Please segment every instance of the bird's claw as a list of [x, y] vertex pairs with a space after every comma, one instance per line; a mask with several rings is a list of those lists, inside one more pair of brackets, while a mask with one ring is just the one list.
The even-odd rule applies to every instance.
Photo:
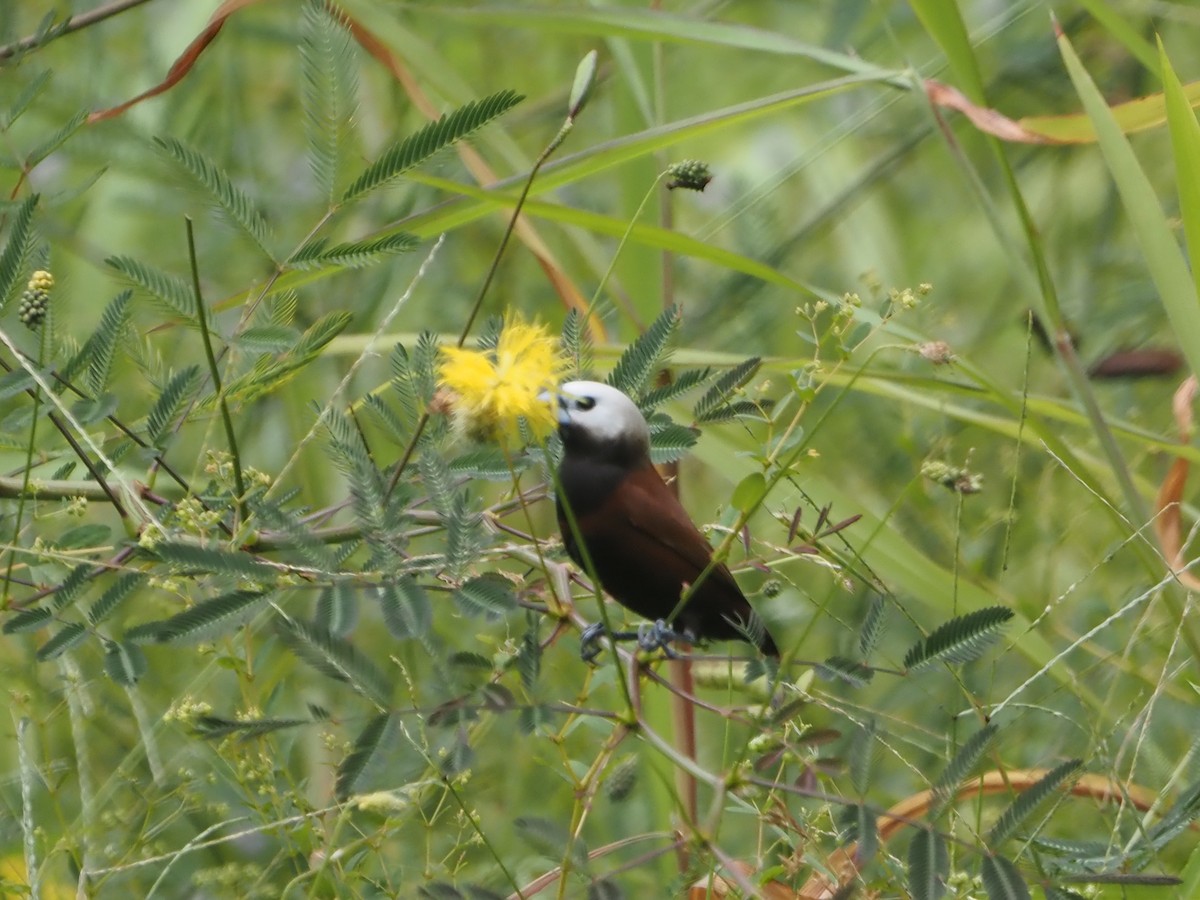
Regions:
[[592, 665], [602, 650], [598, 639], [606, 633], [602, 623], [597, 622], [585, 628], [581, 634], [580, 643], [580, 656], [582, 661]]
[[639, 649], [646, 652], [661, 650], [669, 658], [676, 659], [677, 655], [670, 645], [674, 641], [679, 640], [683, 637], [671, 628], [664, 620], [660, 619], [652, 623], [646, 623], [638, 627], [637, 640]]

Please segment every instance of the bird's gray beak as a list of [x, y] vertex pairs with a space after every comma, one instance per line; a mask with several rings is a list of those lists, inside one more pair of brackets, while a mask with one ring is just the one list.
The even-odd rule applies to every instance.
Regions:
[[556, 414], [558, 425], [562, 427], [568, 426], [571, 422], [567, 407], [567, 402], [565, 397], [561, 394], [548, 391], [541, 391], [538, 396], [539, 400], [556, 406]]

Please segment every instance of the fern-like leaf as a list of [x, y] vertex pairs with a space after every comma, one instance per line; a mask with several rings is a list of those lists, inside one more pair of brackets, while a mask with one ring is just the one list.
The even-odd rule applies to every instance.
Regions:
[[334, 636], [315, 625], [292, 619], [281, 618], [279, 628], [280, 637], [296, 655], [317, 671], [333, 679], [346, 683], [383, 710], [390, 704], [391, 686], [386, 676], [346, 640]]
[[118, 344], [123, 336], [130, 319], [129, 305], [133, 291], [126, 290], [114, 298], [105, 309], [96, 328], [86, 342], [80, 354], [87, 358], [88, 382], [93, 394], [101, 394], [107, 388]]
[[152, 635], [156, 641], [164, 643], [187, 642], [198, 642], [211, 639], [240, 627], [264, 605], [269, 595], [263, 592], [249, 591], [235, 591], [198, 603], [190, 608], [167, 619], [138, 626], [137, 635], [140, 639], [142, 634]]
[[1179, 796], [1159, 821], [1147, 833], [1149, 849], [1157, 851], [1177, 835], [1190, 826], [1193, 820], [1200, 816], [1200, 782], [1195, 782]]
[[29, 196], [21, 203], [12, 219], [12, 224], [7, 242], [0, 256], [0, 308], [6, 307], [21, 285], [21, 278], [31, 246], [31, 228], [33, 213], [39, 198], [35, 193]]
[[145, 674], [147, 667], [145, 656], [140, 647], [128, 641], [109, 641], [106, 645], [104, 663], [105, 671], [117, 684], [128, 687], [134, 685]]
[[249, 327], [235, 336], [232, 343], [251, 354], [276, 354], [281, 353], [296, 345], [300, 332], [291, 327], [272, 324]]
[[146, 429], [149, 443], [157, 447], [174, 424], [176, 417], [188, 401], [192, 399], [201, 382], [201, 369], [193, 364], [177, 372], [169, 378], [148, 414]]
[[876, 594], [872, 600], [859, 634], [859, 653], [865, 659], [869, 658], [875, 647], [882, 630], [886, 608], [882, 595]]
[[235, 185], [229, 175], [212, 160], [199, 151], [171, 137], [155, 137], [155, 143], [182, 168], [189, 173], [199, 186], [206, 190], [219, 208], [252, 238], [267, 257], [274, 261], [274, 257], [268, 247], [268, 235], [265, 216], [247, 194]]
[[990, 722], [970, 737], [958, 750], [934, 785], [933, 790], [933, 802], [930, 809], [930, 819], [934, 820], [943, 812], [946, 806], [953, 798], [958, 787], [974, 768], [981, 757], [990, 748], [999, 729]]
[[678, 305], [672, 305], [662, 312], [643, 334], [630, 344], [607, 379], [608, 384], [631, 396], [639, 396], [650, 378], [661, 366], [666, 357], [669, 344], [680, 321], [680, 311]]
[[570, 363], [571, 370], [577, 380], [589, 378], [592, 368], [592, 345], [584, 316], [576, 308], [572, 308], [565, 319], [562, 332], [562, 345], [563, 351]]
[[745, 418], [755, 420], [763, 420], [765, 412], [770, 410], [774, 402], [765, 398], [757, 401], [745, 400], [732, 400], [720, 405], [703, 416], [696, 419], [697, 424], [717, 424], [730, 421], [739, 418]]
[[920, 829], [914, 835], [908, 852], [908, 885], [914, 900], [936, 900], [945, 893], [945, 880], [949, 872], [950, 863], [948, 850], [944, 837], [939, 833], [931, 829]]
[[849, 771], [852, 785], [860, 797], [865, 796], [870, 787], [871, 773], [878, 748], [876, 719], [872, 718], [865, 723], [852, 743], [849, 752]]
[[335, 784], [335, 794], [338, 799], [343, 801], [353, 794], [356, 785], [362, 778], [374, 757], [390, 743], [386, 740], [393, 718], [391, 714], [384, 713], [373, 717], [356, 738], [351, 750], [338, 767]]
[[1004, 607], [996, 606], [984, 608], [951, 620], [938, 627], [928, 637], [911, 648], [905, 656], [904, 668], [914, 670], [937, 662], [952, 663], [965, 663], [976, 659], [997, 636], [998, 630], [1014, 616], [1014, 612]]
[[663, 404], [671, 401], [702, 384], [712, 376], [712, 368], [705, 368], [696, 370], [687, 370], [676, 374], [672, 381], [668, 384], [651, 390], [644, 395], [640, 404], [643, 411], [650, 411]]
[[428, 633], [432, 619], [431, 605], [425, 589], [409, 576], [404, 576], [394, 582], [386, 582], [380, 586], [378, 592], [384, 623], [391, 635], [400, 640], [422, 637]]
[[168, 310], [190, 321], [196, 318], [195, 294], [192, 287], [183, 279], [159, 270], [127, 256], [111, 256], [106, 259], [105, 263], [145, 291], [152, 297], [164, 304]]
[[89, 624], [94, 626], [107, 620], [116, 610], [123, 601], [145, 581], [146, 575], [140, 572], [128, 572], [121, 575], [92, 605], [88, 610], [87, 617]]
[[358, 607], [355, 589], [344, 581], [337, 581], [322, 588], [318, 599], [314, 620], [316, 625], [335, 637], [344, 638], [352, 632], [358, 620]]
[[751, 357], [720, 375], [696, 405], [693, 414], [697, 422], [706, 422], [726, 404], [733, 393], [742, 388], [757, 372], [761, 364], [761, 357]]
[[[276, 360], [267, 359], [250, 371], [233, 379], [224, 386], [224, 395], [228, 401], [247, 402], [272, 391], [294, 376], [296, 372], [319, 357], [322, 349], [351, 323], [352, 313], [341, 311], [328, 314], [317, 321], [304, 332], [293, 348]], [[216, 403], [216, 394], [211, 394], [201, 402], [206, 409]]]
[[51, 69], [45, 69], [35, 74], [25, 76], [26, 84], [22, 88], [4, 116], [0, 127], [0, 131], [8, 131], [15, 122], [29, 109], [33, 102], [44, 90], [49, 83], [53, 73]]
[[859, 661], [844, 656], [834, 655], [815, 666], [815, 671], [819, 676], [828, 680], [840, 680], [854, 687], [864, 687], [870, 682], [873, 676], [872, 670]]
[[357, 178], [342, 196], [343, 202], [355, 199], [401, 175], [427, 160], [443, 148], [470, 135], [521, 101], [523, 97], [509, 89], [468, 104], [425, 126], [408, 138], [395, 144], [387, 150]]
[[319, 0], [310, 0], [305, 7], [299, 46], [303, 86], [302, 97], [308, 144], [310, 166], [322, 194], [332, 205], [339, 164], [344, 157], [356, 108], [357, 76], [354, 61], [354, 45], [346, 31], [329, 12], [325, 4]]
[[24, 164], [29, 170], [37, 165], [62, 145], [83, 126], [87, 119], [89, 111], [85, 109], [77, 112], [58, 129], [26, 154]]
[[215, 547], [206, 547], [183, 543], [163, 542], [154, 547], [155, 554], [177, 572], [192, 574], [212, 574], [265, 579], [275, 577], [276, 570], [247, 553]]
[[1011, 837], [1032, 812], [1065, 781], [1072, 778], [1082, 765], [1082, 759], [1068, 760], [1051, 770], [1036, 783], [1017, 797], [994, 824], [988, 836], [987, 846], [994, 849]]
[[40, 647], [36, 652], [37, 660], [45, 661], [54, 659], [81, 643], [88, 635], [86, 625], [76, 622], [65, 625]]
[[198, 736], [208, 739], [219, 739], [235, 734], [241, 742], [277, 731], [311, 724], [311, 720], [294, 718], [232, 719], [209, 715], [202, 715], [195, 720], [194, 729]]
[[360, 268], [371, 264], [386, 256], [411, 251], [420, 245], [420, 238], [404, 231], [375, 238], [327, 246], [324, 242], [314, 242], [301, 248], [288, 262], [295, 268], [304, 270], [330, 266], [346, 268]]
[[265, 527], [286, 536], [288, 544], [296, 548], [308, 564], [322, 572], [332, 574], [339, 569], [339, 561], [337, 555], [331, 548], [312, 533], [312, 529], [300, 521], [299, 517], [275, 503], [260, 498], [252, 504], [253, 511]]
[[470, 580], [460, 586], [453, 597], [463, 611], [472, 615], [484, 615], [490, 617], [502, 616], [515, 607], [515, 599], [508, 581], [496, 576], [481, 576]]
[[983, 857], [981, 871], [982, 881], [989, 900], [1032, 900], [1026, 882], [1013, 862], [1004, 857], [988, 855]]
[[52, 609], [45, 607], [20, 610], [7, 619], [0, 630], [6, 634], [14, 634], [25, 633], [39, 630], [51, 622], [53, 615]]
[[651, 422], [651, 459], [656, 465], [674, 461], [682, 457], [697, 442], [699, 433], [694, 429], [675, 423], [658, 421], [656, 416]]
[[85, 587], [92, 576], [92, 566], [86, 563], [76, 566], [58, 588], [53, 597], [51, 606], [54, 611], [58, 612], [67, 607], [75, 598], [78, 593]]

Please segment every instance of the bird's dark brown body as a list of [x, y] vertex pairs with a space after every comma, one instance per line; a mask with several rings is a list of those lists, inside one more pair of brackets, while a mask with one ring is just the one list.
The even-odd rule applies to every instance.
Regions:
[[[694, 641], [744, 639], [747, 632], [762, 634], [758, 646], [766, 654], [779, 653], [725, 564], [714, 566], [699, 580], [712, 561], [712, 549], [649, 461], [649, 429], [633, 402], [611, 387], [593, 382], [574, 382], [563, 386], [560, 402], [560, 430], [564, 443], [564, 456], [559, 472], [558, 520], [569, 555], [586, 572], [589, 561], [602, 587], [618, 602], [651, 621], [669, 619], [687, 585], [695, 585], [685, 606], [670, 623], [672, 630]], [[564, 510], [564, 503], [569, 506], [588, 554], [585, 558]]]

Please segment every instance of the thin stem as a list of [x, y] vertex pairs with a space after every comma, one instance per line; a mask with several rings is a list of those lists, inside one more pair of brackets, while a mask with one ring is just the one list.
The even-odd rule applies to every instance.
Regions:
[[237, 531], [237, 523], [244, 519], [244, 504], [246, 492], [240, 459], [232, 419], [222, 387], [219, 372], [208, 326], [204, 302], [200, 285], [192, 219], [188, 216], [185, 221], [193, 288], [197, 309], [197, 318], [211, 377], [221, 412], [232, 459], [236, 491], [235, 506], [235, 526], [233, 530]]
[[[12, 547], [6, 568], [3, 589], [0, 593], [0, 604], [6, 607], [16, 553], [33, 464], [33, 456], [41, 399], [41, 388], [37, 386], [32, 389], [34, 403], [26, 454], [25, 465], [11, 543]], [[45, 353], [46, 337], [48, 329], [43, 322], [40, 335], [38, 364], [40, 368]]]
[[[488, 289], [498, 270], [499, 263], [514, 231], [517, 222], [537, 174], [548, 159], [561, 145], [573, 127], [573, 120], [568, 118], [554, 138], [541, 153], [530, 170], [488, 270], [473, 303], [466, 321], [457, 338], [455, 346], [461, 348], [465, 343], [481, 308]], [[411, 460], [431, 414], [425, 409], [389, 481], [384, 500], [390, 499], [401, 477]]]
[[0, 48], [0, 59], [4, 59], [33, 48], [44, 45], [57, 38], [91, 25], [150, 1], [148, 0], [118, 0], [109, 4], [79, 15], [69, 17], [58, 27], [51, 26], [52, 35], [46, 36], [32, 35], [4, 46]]

